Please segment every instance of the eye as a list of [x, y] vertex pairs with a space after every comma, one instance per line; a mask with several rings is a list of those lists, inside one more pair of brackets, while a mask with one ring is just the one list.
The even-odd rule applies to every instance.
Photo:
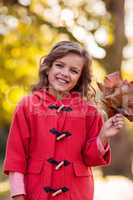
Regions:
[[65, 67], [61, 64], [55, 64], [58, 68], [62, 68]]
[[78, 74], [80, 72], [74, 69], [71, 69], [71, 72], [75, 74]]

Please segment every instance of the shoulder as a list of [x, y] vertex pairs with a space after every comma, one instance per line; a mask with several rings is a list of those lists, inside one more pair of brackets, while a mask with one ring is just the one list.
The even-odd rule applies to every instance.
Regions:
[[23, 108], [21, 107], [25, 108], [28, 108], [29, 106], [38, 104], [40, 100], [41, 101], [43, 98], [43, 96], [40, 92], [36, 91], [37, 92], [30, 93], [22, 98], [18, 103], [17, 106], [19, 108]]
[[21, 111], [29, 115], [31, 114], [35, 114], [36, 113], [41, 109], [42, 109], [43, 106], [46, 105], [46, 101], [47, 97], [45, 92], [39, 91], [34, 91], [36, 92], [32, 92], [22, 98], [19, 102], [16, 109], [17, 112]]
[[14, 112], [15, 116], [17, 114], [18, 115], [22, 113], [26, 112], [27, 107], [28, 107], [29, 98], [28, 94], [27, 96], [22, 97], [18, 103], [17, 104]]

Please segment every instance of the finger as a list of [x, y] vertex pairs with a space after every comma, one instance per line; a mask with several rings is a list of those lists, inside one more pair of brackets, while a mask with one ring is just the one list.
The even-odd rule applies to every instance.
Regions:
[[114, 116], [116, 117], [125, 117], [121, 114], [119, 113]]
[[115, 119], [117, 120], [118, 119], [123, 119], [124, 121], [124, 116], [120, 114], [121, 115], [115, 115]]
[[113, 119], [113, 123], [124, 123], [124, 119], [119, 118], [114, 120]]
[[120, 122], [118, 123], [114, 123], [114, 126], [124, 126], [124, 123]]
[[123, 127], [123, 125], [122, 124], [119, 124], [115, 125], [115, 128], [120, 129], [124, 128]]
[[120, 122], [124, 123], [124, 119], [122, 118], [118, 118], [112, 121], [115, 123], [116, 121], [116, 123]]
[[116, 122], [113, 124], [115, 127], [122, 128], [124, 126], [124, 122], [122, 121], [118, 121], [120, 122]]
[[113, 119], [113, 122], [120, 121], [124, 121], [124, 117], [121, 115], [115, 115]]

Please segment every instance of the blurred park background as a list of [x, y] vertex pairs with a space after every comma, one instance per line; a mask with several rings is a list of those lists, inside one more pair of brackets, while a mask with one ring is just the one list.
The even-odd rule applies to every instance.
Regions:
[[[133, 80], [133, 0], [48, 0], [0, 0], [0, 106], [0, 174], [0, 200], [4, 200], [9, 199], [9, 186], [7, 177], [2, 174], [2, 165], [5, 152], [5, 146], [12, 114], [18, 101], [30, 91], [30, 86], [38, 80], [38, 69], [41, 56], [46, 55], [53, 45], [57, 42], [63, 40], [70, 40], [79, 42], [86, 47], [93, 57], [93, 78], [94, 82], [102, 82], [106, 74], [116, 71], [120, 71], [123, 79]], [[125, 119], [125, 126], [119, 135], [113, 138], [111, 142], [113, 156], [111, 166], [104, 168], [99, 168], [94, 170], [95, 178], [95, 200], [133, 200], [133, 124]]]

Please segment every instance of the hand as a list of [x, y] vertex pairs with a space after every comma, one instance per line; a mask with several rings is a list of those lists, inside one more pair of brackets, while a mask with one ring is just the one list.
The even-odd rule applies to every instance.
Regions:
[[100, 132], [99, 136], [103, 144], [107, 143], [108, 139], [113, 136], [117, 134], [124, 125], [124, 119], [123, 115], [119, 114], [116, 114], [116, 115], [108, 119], [104, 124]]
[[11, 198], [14, 200], [25, 200], [25, 195], [18, 195]]

